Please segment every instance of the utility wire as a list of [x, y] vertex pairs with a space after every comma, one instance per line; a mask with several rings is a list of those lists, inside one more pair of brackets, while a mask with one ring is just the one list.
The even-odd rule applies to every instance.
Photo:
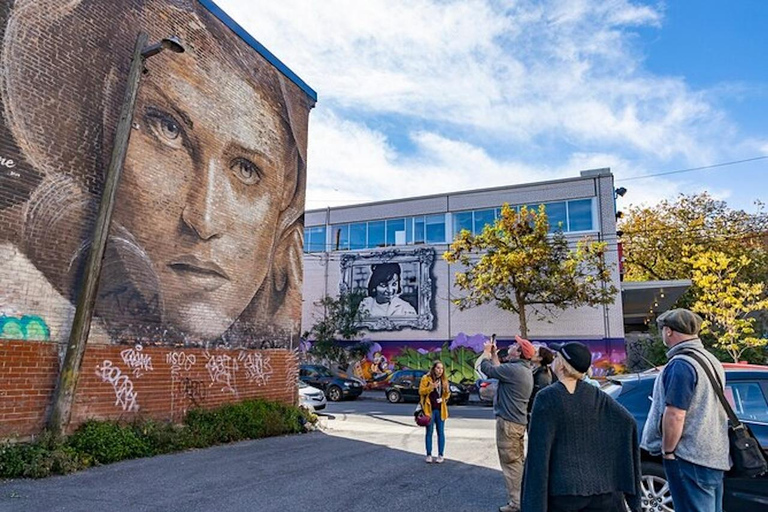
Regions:
[[706, 166], [676, 170], [664, 172], [642, 175], [626, 178], [619, 179], [615, 180], [617, 183], [622, 182], [648, 178], [653, 177], [684, 173], [722, 167], [735, 165], [750, 162], [768, 159], [768, 155], [764, 155], [751, 158], [734, 161], [719, 163]]

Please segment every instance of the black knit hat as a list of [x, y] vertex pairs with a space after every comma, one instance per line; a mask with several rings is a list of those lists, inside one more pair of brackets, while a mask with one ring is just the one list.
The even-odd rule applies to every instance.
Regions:
[[570, 342], [563, 344], [554, 344], [550, 346], [561, 355], [577, 372], [586, 373], [591, 365], [592, 356], [590, 351], [584, 343], [576, 342]]
[[703, 321], [701, 317], [695, 313], [687, 309], [681, 308], [669, 310], [658, 316], [656, 321], [659, 328], [668, 327], [679, 333], [689, 335], [697, 335], [701, 327]]

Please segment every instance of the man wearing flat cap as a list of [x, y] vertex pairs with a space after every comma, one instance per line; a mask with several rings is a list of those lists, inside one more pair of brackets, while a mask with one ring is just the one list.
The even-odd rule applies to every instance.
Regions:
[[496, 416], [496, 440], [498, 453], [508, 495], [508, 503], [500, 507], [500, 512], [519, 512], [522, 478], [525, 459], [524, 452], [524, 440], [528, 419], [528, 404], [533, 388], [533, 374], [530, 360], [535, 354], [535, 348], [529, 340], [516, 336], [516, 343], [509, 347], [506, 355], [501, 352], [505, 349], [497, 350], [494, 337], [485, 343], [480, 369], [489, 378], [498, 379], [498, 385], [494, 399], [494, 412]]
[[651, 409], [643, 431], [641, 446], [653, 455], [661, 455], [676, 512], [722, 512], [723, 474], [730, 468], [727, 416], [707, 375], [699, 362], [690, 355], [699, 356], [722, 385], [725, 381], [724, 370], [719, 361], [705, 349], [698, 335], [703, 320], [693, 312], [683, 308], [668, 310], [657, 318], [657, 324], [665, 344], [669, 349], [667, 353], [669, 361], [655, 381]]

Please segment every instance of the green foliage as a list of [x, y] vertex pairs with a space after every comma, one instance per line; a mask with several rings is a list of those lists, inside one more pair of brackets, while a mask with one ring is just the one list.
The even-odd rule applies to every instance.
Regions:
[[492, 302], [500, 309], [518, 314], [521, 333], [524, 337], [528, 335], [527, 314], [530, 310], [537, 319], [544, 320], [554, 310], [613, 303], [618, 290], [611, 283], [611, 269], [605, 261], [606, 244], [584, 238], [572, 250], [561, 230], [549, 234], [549, 223], [544, 204], [537, 210], [522, 207], [519, 212], [505, 204], [502, 208], [501, 215], [493, 225], [487, 225], [481, 234], [473, 235], [465, 229], [459, 234], [443, 257], [446, 261], [463, 265], [466, 271], [456, 273], [456, 286], [468, 294], [452, 301], [461, 309]]
[[756, 318], [750, 315], [768, 308], [765, 282], [752, 283], [745, 281], [745, 271], [752, 262], [746, 256], [732, 258], [719, 251], [707, 251], [688, 258], [693, 270], [692, 280], [698, 291], [697, 297], [691, 309], [703, 315], [702, 333], [714, 335], [714, 346], [727, 352], [733, 361], [737, 363], [747, 349], [763, 347], [768, 343], [768, 338], [756, 336], [755, 328]]
[[705, 192], [699, 194], [685, 195], [681, 194], [674, 202], [665, 200], [652, 207], [630, 207], [617, 228], [623, 231], [625, 281], [690, 279], [692, 274], [691, 257], [710, 250], [716, 250], [731, 257], [747, 256], [751, 262], [744, 274], [749, 282], [765, 282], [768, 275], [768, 251], [765, 244], [765, 237], [768, 232], [768, 214], [764, 210], [764, 204], [757, 202], [755, 214], [729, 208], [725, 202], [716, 200]]
[[152, 455], [150, 447], [141, 436], [137, 434], [131, 426], [110, 422], [89, 420], [78, 428], [76, 432], [69, 438], [68, 444], [78, 452], [90, 458], [97, 464], [107, 464], [122, 460], [143, 457]]
[[314, 304], [323, 310], [323, 317], [318, 319], [308, 332], [304, 333], [304, 338], [310, 338], [314, 341], [309, 353], [322, 360], [337, 364], [341, 367], [346, 367], [349, 363], [350, 352], [339, 346], [335, 342], [336, 338], [349, 341], [357, 338], [363, 330], [362, 323], [368, 316], [367, 312], [358, 310], [363, 297], [361, 293], [342, 294], [335, 298], [327, 296]]
[[309, 413], [301, 411], [296, 407], [260, 400], [252, 400], [233, 404], [228, 404], [213, 410], [190, 410], [183, 425], [147, 420], [128, 424], [91, 420], [80, 426], [76, 432], [66, 439], [58, 439], [49, 434], [44, 434], [33, 443], [7, 443], [0, 445], [0, 478], [40, 478], [55, 474], [65, 474], [97, 464], [106, 464], [122, 460], [175, 452], [193, 448], [201, 448], [227, 442], [296, 433], [301, 432], [304, 425], [313, 421]]

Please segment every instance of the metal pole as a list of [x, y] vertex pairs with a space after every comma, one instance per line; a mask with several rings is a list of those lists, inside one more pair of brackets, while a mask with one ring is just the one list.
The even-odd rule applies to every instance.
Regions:
[[106, 173], [103, 191], [93, 236], [83, 277], [77, 297], [76, 309], [63, 364], [58, 379], [52, 411], [47, 426], [54, 434], [59, 435], [65, 432], [70, 422], [71, 412], [83, 357], [91, 326], [102, 263], [108, 237], [117, 188], [127, 152], [136, 100], [142, 72], [144, 59], [141, 54], [148, 41], [148, 34], [141, 32], [137, 38], [127, 82], [124, 99], [118, 124], [110, 163]]

